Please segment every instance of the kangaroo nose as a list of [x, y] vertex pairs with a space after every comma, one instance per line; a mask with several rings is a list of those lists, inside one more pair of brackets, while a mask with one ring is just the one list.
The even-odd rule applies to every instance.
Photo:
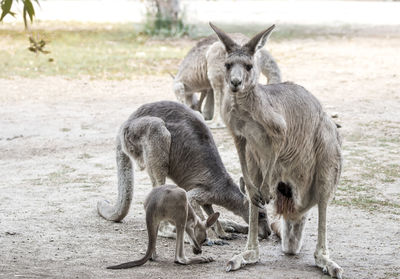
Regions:
[[242, 82], [241, 80], [237, 78], [233, 78], [231, 81], [231, 84], [235, 87], [239, 86]]

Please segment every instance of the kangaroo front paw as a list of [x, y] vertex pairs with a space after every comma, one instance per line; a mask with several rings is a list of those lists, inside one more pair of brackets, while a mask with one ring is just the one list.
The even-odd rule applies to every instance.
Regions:
[[252, 192], [254, 193], [249, 193], [250, 198], [253, 205], [257, 206], [257, 207], [262, 209], [265, 203], [264, 199], [263, 199], [261, 194], [257, 191]]
[[237, 270], [244, 266], [248, 264], [253, 264], [258, 262], [259, 260], [259, 253], [258, 249], [256, 250], [248, 250], [240, 254], [236, 255], [227, 263], [226, 270], [227, 272]]

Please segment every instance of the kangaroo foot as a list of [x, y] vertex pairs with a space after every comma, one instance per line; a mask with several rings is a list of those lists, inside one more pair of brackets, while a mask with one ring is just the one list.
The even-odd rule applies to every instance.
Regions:
[[343, 271], [343, 270], [340, 266], [330, 259], [328, 255], [320, 251], [316, 251], [314, 255], [316, 265], [321, 268], [324, 273], [328, 273], [331, 277], [335, 278], [342, 279]]
[[272, 223], [271, 226], [272, 231], [281, 239], [281, 228], [280, 221], [276, 221]]
[[229, 245], [229, 243], [225, 241], [218, 239], [210, 239], [204, 243], [203, 246], [212, 246], [216, 245], [218, 246]]
[[224, 123], [221, 121], [217, 121], [209, 120], [211, 121], [206, 121], [206, 122], [210, 129], [219, 129], [224, 128], [226, 127]]
[[237, 270], [244, 266], [248, 264], [253, 264], [258, 262], [259, 260], [259, 251], [257, 247], [255, 250], [247, 250], [243, 252], [240, 254], [236, 255], [227, 263], [226, 270], [227, 272]]
[[224, 231], [228, 233], [234, 233], [247, 234], [248, 232], [248, 225], [243, 225], [239, 223], [235, 222], [231, 220], [223, 219], [219, 219], [220, 224], [221, 224]]
[[240, 238], [241, 237], [237, 234], [233, 233], [226, 233], [223, 235], [219, 236], [220, 239], [227, 240], [232, 240]]
[[152, 255], [149, 260], [152, 261], [156, 261], [158, 257], [157, 253], [156, 252], [155, 250], [152, 254]]
[[158, 236], [160, 236], [165, 238], [169, 238], [176, 239], [176, 233], [175, 226], [172, 225], [167, 222], [163, 221], [162, 221], [159, 228], [158, 232]]
[[176, 258], [174, 262], [178, 264], [184, 265], [195, 264], [209, 263], [214, 261], [215, 260], [211, 257], [193, 257], [189, 258]]

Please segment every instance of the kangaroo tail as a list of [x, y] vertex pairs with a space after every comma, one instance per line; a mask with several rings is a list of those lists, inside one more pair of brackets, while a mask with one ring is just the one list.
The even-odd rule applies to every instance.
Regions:
[[153, 214], [151, 214], [152, 209], [148, 208], [147, 210], [146, 208], [146, 222], [148, 234], [148, 242], [149, 240], [148, 247], [146, 253], [144, 257], [138, 260], [124, 263], [118, 265], [112, 266], [107, 267], [107, 269], [125, 269], [134, 267], [142, 265], [148, 261], [151, 257], [156, 247], [156, 242], [158, 231], [158, 224], [155, 224], [153, 218]]
[[132, 199], [134, 179], [133, 174], [133, 166], [131, 161], [129, 157], [124, 152], [122, 149], [122, 145], [121, 140], [124, 140], [118, 136], [117, 139], [116, 155], [116, 159], [118, 171], [118, 197], [115, 205], [111, 205], [108, 201], [98, 201], [97, 206], [98, 214], [104, 218], [108, 220], [117, 222], [122, 220], [127, 214], [129, 210]]
[[263, 49], [258, 52], [258, 64], [260, 69], [263, 74], [268, 80], [268, 84], [280, 83], [282, 81], [280, 68], [275, 60], [267, 50]]

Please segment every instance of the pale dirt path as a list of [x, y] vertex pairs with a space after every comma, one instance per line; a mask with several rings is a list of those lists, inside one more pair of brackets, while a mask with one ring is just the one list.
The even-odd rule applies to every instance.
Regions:
[[[147, 174], [135, 171], [134, 205], [123, 223], [110, 223], [98, 217], [95, 208], [97, 200], [104, 198], [113, 199], [116, 195], [116, 181], [114, 151], [114, 138], [118, 127], [136, 107], [143, 103], [165, 99], [174, 100], [170, 77], [142, 77], [127, 81], [68, 80], [57, 77], [48, 78], [0, 80], [0, 235], [0, 278], [115, 278], [305, 278], [326, 278], [314, 264], [313, 254], [316, 242], [316, 210], [310, 213], [302, 251], [298, 256], [288, 257], [282, 254], [276, 238], [261, 242], [261, 262], [234, 273], [224, 273], [224, 266], [233, 254], [240, 252], [245, 246], [245, 239], [234, 240], [226, 247], [206, 247], [203, 254], [215, 256], [216, 262], [206, 265], [184, 267], [173, 264], [174, 240], [158, 239], [159, 261], [136, 269], [115, 272], [106, 270], [105, 266], [136, 258], [144, 251], [147, 243], [142, 204], [144, 197], [151, 187]], [[400, 39], [357, 39], [299, 40], [270, 44], [269, 48], [280, 63], [285, 80], [292, 80], [303, 85], [316, 95], [330, 112], [338, 112], [343, 127], [345, 164], [343, 178], [358, 179], [362, 170], [352, 164], [353, 150], [366, 150], [377, 165], [383, 165], [389, 160], [395, 164], [400, 164], [400, 144], [396, 136], [400, 135], [400, 104], [399, 55]], [[345, 278], [398, 278], [400, 274], [400, 261], [398, 255], [400, 248], [400, 220], [398, 211], [365, 211], [354, 207], [332, 206], [329, 211], [329, 243], [332, 257], [345, 269]], [[231, 138], [225, 130], [215, 130], [214, 135], [226, 167], [236, 180], [240, 177], [240, 169]], [[387, 183], [372, 179], [379, 191], [388, 192], [387, 199], [399, 203], [400, 179]], [[374, 143], [382, 137], [392, 139], [385, 148]], [[224, 215], [240, 221], [237, 217], [223, 211]]]

